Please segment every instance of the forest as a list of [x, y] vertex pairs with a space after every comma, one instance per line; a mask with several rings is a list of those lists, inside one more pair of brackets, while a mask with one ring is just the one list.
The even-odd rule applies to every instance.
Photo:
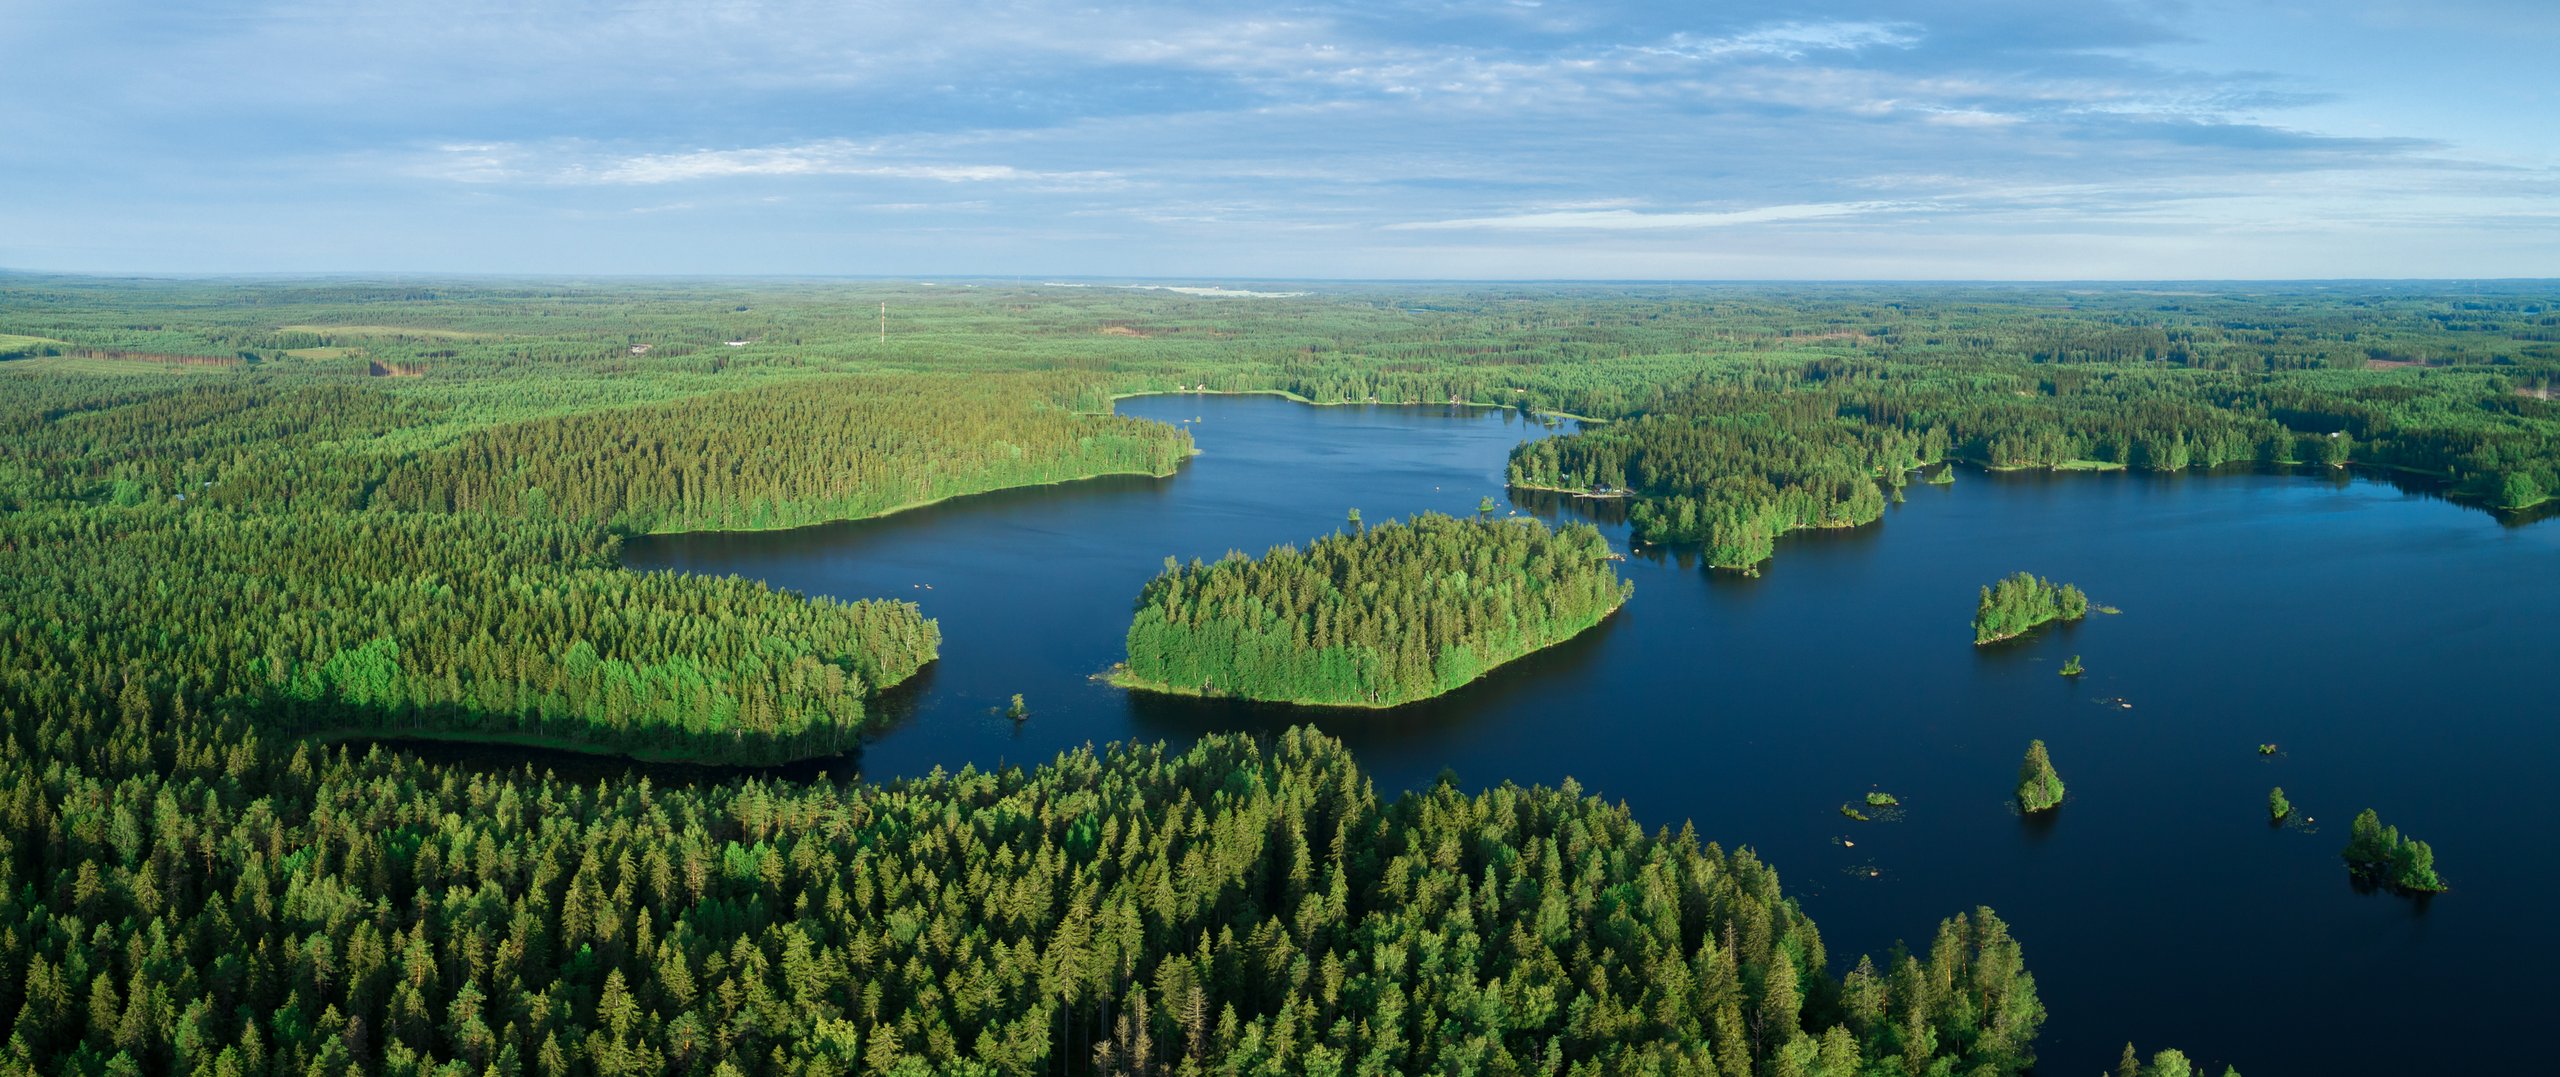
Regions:
[[1605, 537], [1587, 523], [1551, 530], [1538, 520], [1472, 519], [1425, 513], [1411, 519], [1324, 536], [1302, 551], [1286, 544], [1254, 559], [1237, 552], [1215, 562], [1168, 563], [1141, 592], [1127, 637], [1128, 662], [1116, 682], [1131, 687], [1313, 705], [1386, 707], [1446, 693], [1523, 654], [1561, 642], [1597, 624], [1626, 601], [1633, 585], [1618, 578]]
[[[152, 676], [177, 696], [253, 709], [278, 731], [501, 739], [673, 758], [765, 763], [845, 751], [869, 725], [864, 704], [873, 690], [901, 682], [934, 657], [938, 633], [913, 603], [802, 598], [752, 581], [624, 571], [615, 564], [616, 537], [588, 524], [407, 513], [276, 516], [148, 506], [75, 512], [52, 509], [0, 515], [0, 653], [13, 671], [69, 692], [89, 682]], [[41, 719], [28, 732], [41, 745], [60, 732]]]
[[[1948, 918], [1922, 950], [1839, 964], [1757, 857], [1636, 821], [1575, 788], [1374, 792], [1340, 746], [1308, 733], [1071, 753], [1041, 767], [863, 784], [747, 778], [681, 786], [460, 767], [340, 736], [462, 737], [664, 758], [764, 762], [838, 754], [881, 720], [878, 695], [935, 658], [931, 603], [819, 600], [740, 581], [626, 571], [618, 543], [643, 532], [800, 526], [1024, 483], [1177, 471], [1192, 449], [1181, 429], [1112, 418], [1118, 395], [1193, 389], [1284, 392], [1315, 403], [1481, 404], [1577, 425], [1514, 456], [1515, 484], [1628, 496], [1640, 540], [1701, 544], [1714, 565], [1757, 566], [1790, 530], [1872, 523], [1916, 468], [2364, 468], [2512, 517], [2560, 494], [2560, 295], [2544, 284], [2189, 287], [1364, 285], [1251, 301], [1021, 282], [146, 280], [0, 274], [0, 1028], [0, 1070], [49, 1074], [1191, 1073], [1448, 1072], [1994, 1075], [2025, 1072], [2042, 1011], [2007, 926], [1983, 910]], [[1407, 635], [1353, 695], [1429, 689], [1519, 643], [1540, 597], [1452, 559], [1448, 572], [1371, 571]], [[1456, 522], [1508, 543], [1597, 554], [1596, 534]], [[1603, 613], [1625, 594], [1596, 556], [1580, 564], [1579, 614]], [[1302, 642], [1387, 638], [1358, 618], [1308, 625]], [[2128, 1055], [2123, 1074], [2185, 1074], [2183, 1055]], [[1346, 673], [1284, 664], [1284, 695]], [[2420, 861], [2375, 823], [2376, 864]], [[1286, 592], [1299, 610], [1324, 609], [1311, 572]]]
[[[596, 521], [627, 531], [759, 530], [870, 516], [947, 497], [1108, 474], [1168, 475], [1191, 451], [1188, 432], [1159, 423], [1075, 413], [1019, 391], [991, 391], [987, 383], [958, 379], [906, 378], [889, 383], [839, 375], [629, 408], [546, 418], [474, 432], [452, 446], [391, 467], [370, 503], [443, 512], [528, 511]], [[767, 444], [741, 455], [726, 440], [751, 430]]]
[[1981, 589], [1972, 623], [1975, 644], [1985, 644], [2013, 638], [2051, 621], [2074, 622], [2085, 617], [2090, 607], [2086, 594], [2073, 584], [2058, 584], [2022, 571]]
[[325, 748], [273, 735], [255, 711], [101, 656], [57, 679], [0, 671], [0, 707], [12, 748], [0, 762], [0, 995], [1, 1069], [42, 1074], [718, 1074], [765, 1072], [1016, 1074], [1532, 1072], [1852, 1075], [2025, 1072], [2043, 1012], [2015, 939], [1988, 909], [1946, 919], [1924, 950], [1861, 959], [1836, 976], [1818, 931], [1747, 848], [1727, 853], [1688, 830], [1652, 830], [1575, 787], [1462, 792], [1448, 784], [1382, 799], [1337, 742], [1300, 730], [1271, 741], [1212, 735], [1180, 754], [1145, 745], [1070, 752], [1045, 765], [876, 784], [752, 780], [660, 788], [646, 781], [562, 782], [526, 769], [476, 772], [384, 749]]
[[2433, 850], [2426, 842], [2404, 837], [2396, 826], [2382, 825], [2375, 810], [2368, 808], [2359, 813], [2352, 822], [2350, 841], [2341, 854], [2358, 881], [2412, 894], [2439, 893], [2449, 889], [2435, 870]]

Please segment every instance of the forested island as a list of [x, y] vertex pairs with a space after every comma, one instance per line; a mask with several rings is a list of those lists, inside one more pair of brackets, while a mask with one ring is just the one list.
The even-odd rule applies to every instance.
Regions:
[[[1972, 624], [1976, 645], [2014, 638], [2050, 621], [2077, 621], [2085, 617], [2090, 606], [2086, 595], [2074, 585], [2055, 583], [2022, 571], [1981, 590]], [[2075, 655], [2067, 674], [2079, 673], [2078, 659]]]
[[2051, 762], [2046, 744], [2040, 739], [2032, 741], [2021, 763], [2016, 791], [2016, 799], [2021, 810], [2030, 814], [2050, 810], [2061, 805], [2065, 795], [2065, 786]]
[[1324, 536], [1305, 548], [1279, 546], [1257, 559], [1234, 554], [1215, 562], [1167, 563], [1164, 572], [1144, 587], [1127, 636], [1127, 663], [1113, 678], [1125, 687], [1311, 705], [1389, 707], [1448, 692], [1519, 656], [1563, 641], [1597, 624], [1624, 603], [1633, 588], [1616, 573], [1606, 539], [1590, 524], [1571, 524], [1554, 530], [1535, 520], [1460, 519], [1427, 512], [1411, 519]]
[[2341, 854], [2358, 881], [2404, 893], [2420, 894], [2441, 892], [2449, 889], [2434, 869], [2433, 850], [2426, 842], [2404, 837], [2396, 826], [2382, 825], [2375, 810], [2368, 808], [2359, 813], [2352, 822], [2350, 841]]

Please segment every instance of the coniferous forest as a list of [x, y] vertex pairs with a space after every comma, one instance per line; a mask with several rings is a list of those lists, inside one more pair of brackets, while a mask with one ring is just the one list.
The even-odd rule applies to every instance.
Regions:
[[1257, 559], [1234, 554], [1213, 563], [1167, 564], [1165, 572], [1144, 587], [1128, 635], [1128, 661], [1120, 680], [1128, 686], [1304, 704], [1387, 707], [1447, 692], [1518, 656], [1562, 641], [1596, 624], [1624, 603], [1633, 586], [1618, 579], [1605, 538], [1587, 523], [1551, 530], [1538, 521], [1464, 520], [1424, 513], [1414, 519], [1322, 537], [1303, 551], [1284, 545]]
[[2016, 941], [1987, 909], [1946, 920], [1924, 952], [1862, 958], [1835, 975], [1819, 934], [1747, 849], [1727, 854], [1688, 831], [1655, 831], [1571, 788], [1377, 794], [1338, 745], [1319, 736], [1211, 737], [1180, 755], [1149, 747], [1070, 753], [1045, 766], [869, 786], [748, 781], [699, 789], [555, 782], [528, 771], [469, 774], [391, 753], [293, 747], [217, 710], [177, 716], [185, 698], [129, 687], [117, 702], [64, 708], [49, 764], [11, 753], [0, 797], [0, 946], [6, 953], [7, 1068], [42, 1073], [1113, 1073], [1507, 1072], [1634, 1073], [2022, 1073], [2043, 1013]]
[[[1789, 530], [1870, 524], [1921, 466], [2072, 470], [2363, 469], [2513, 516], [2560, 493], [2560, 297], [2535, 284], [2223, 289], [1385, 287], [1239, 303], [1148, 291], [830, 283], [131, 281], [3, 274], [0, 297], [0, 1072], [50, 1074], [1440, 1073], [2001, 1074], [2024, 1072], [2043, 1013], [2008, 928], [1986, 910], [1949, 918], [1924, 950], [1837, 962], [1758, 858], [1564, 789], [1374, 791], [1341, 746], [1309, 733], [1070, 753], [1045, 766], [865, 784], [736, 777], [687, 786], [437, 762], [342, 737], [449, 738], [749, 765], [840, 754], [883, 721], [879, 695], [936, 660], [933, 600], [833, 602], [745, 581], [621, 568], [621, 541], [647, 532], [794, 527], [1021, 484], [1178, 471], [1192, 448], [1182, 428], [1111, 417], [1116, 395], [1189, 389], [1284, 392], [1316, 403], [1456, 401], [1587, 423], [1516, 451], [1512, 483], [1629, 498], [1636, 534], [1742, 568], [1776, 556]], [[1131, 672], [1175, 688], [1369, 705], [1431, 695], [1589, 626], [1626, 598], [1596, 531], [1423, 518], [1254, 559], [1175, 567], [1148, 589], [1130, 631]], [[2432, 849], [2360, 820], [2350, 861], [2412, 890], [2433, 879]], [[2170, 1051], [2136, 1072], [2185, 1072]]]
[[[254, 710], [277, 732], [346, 733], [517, 740], [672, 758], [768, 763], [845, 751], [867, 727], [865, 702], [873, 690], [901, 682], [934, 657], [937, 631], [911, 602], [809, 600], [748, 581], [623, 571], [615, 562], [616, 536], [584, 523], [408, 513], [272, 515], [148, 506], [87, 513], [48, 509], [0, 516], [0, 632], [13, 674], [63, 706], [105, 683]], [[31, 731], [39, 743], [53, 735], [41, 721]]]
[[1972, 624], [1977, 645], [2013, 638], [2051, 621], [2073, 622], [2085, 618], [2090, 606], [2086, 594], [2073, 584], [2058, 584], [2022, 571], [1981, 589]]

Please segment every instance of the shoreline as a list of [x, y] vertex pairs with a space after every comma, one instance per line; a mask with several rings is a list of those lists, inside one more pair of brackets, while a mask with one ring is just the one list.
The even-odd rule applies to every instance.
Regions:
[[[1114, 404], [1121, 400], [1157, 396], [1275, 396], [1303, 405], [1319, 407], [1354, 406], [1402, 407], [1468, 407], [1492, 410], [1517, 410], [1516, 405], [1477, 401], [1434, 401], [1418, 400], [1398, 401], [1370, 400], [1318, 401], [1287, 390], [1273, 389], [1220, 390], [1200, 389], [1176, 389], [1172, 390], [1141, 390], [1111, 394], [1110, 401]], [[1586, 424], [1608, 424], [1611, 420], [1552, 410], [1532, 410], [1531, 415], [1567, 419]]]
[[1525, 483], [1512, 482], [1506, 484], [1506, 488], [1563, 495], [1581, 499], [1598, 500], [1623, 500], [1635, 498], [1636, 494], [1630, 490], [1622, 488], [1606, 493], [1579, 491], [1568, 488], [1547, 486]]
[[2034, 622], [2017, 631], [1988, 638], [1979, 638], [1974, 642], [1977, 647], [1988, 646], [2022, 638], [2047, 625], [2055, 623], [2071, 624], [2086, 619], [2085, 615], [2080, 618], [2066, 618], [2056, 614]]
[[1038, 482], [1001, 485], [975, 490], [958, 491], [923, 500], [908, 502], [861, 515], [837, 517], [764, 527], [687, 528], [620, 532], [626, 539], [729, 534], [759, 534], [874, 520], [958, 499], [1015, 490], [1033, 489], [1112, 477], [1168, 478], [1178, 473], [1182, 463], [1201, 453], [1195, 445], [1171, 469], [1160, 472], [1141, 470], [1105, 470]]
[[364, 741], [387, 746], [406, 743], [426, 743], [469, 747], [526, 748], [566, 753], [603, 761], [619, 760], [648, 765], [677, 765], [710, 768], [770, 769], [843, 754], [859, 747], [865, 734], [856, 733], [852, 744], [838, 749], [777, 759], [749, 761], [700, 758], [683, 753], [681, 749], [630, 749], [533, 733], [501, 732], [483, 734], [446, 730], [390, 730], [355, 727], [333, 727], [289, 734], [297, 742], [330, 746]]
[[849, 743], [833, 748], [766, 760], [705, 759], [689, 754], [682, 748], [626, 748], [591, 741], [573, 740], [547, 734], [516, 731], [476, 732], [452, 730], [392, 730], [353, 726], [337, 726], [286, 732], [294, 741], [327, 746], [359, 741], [382, 743], [425, 743], [471, 747], [526, 748], [560, 752], [602, 761], [619, 760], [643, 765], [762, 770], [793, 766], [857, 751], [886, 725], [876, 721], [873, 706], [887, 693], [912, 682], [940, 660], [937, 645], [936, 654], [900, 680], [875, 687], [863, 695], [863, 724], [849, 731]]
[[1096, 678], [1124, 690], [1208, 700], [1219, 700], [1310, 709], [1385, 711], [1445, 697], [1482, 680], [1497, 670], [1521, 659], [1569, 642], [1602, 625], [1622, 609], [1632, 597], [1631, 589], [1592, 622], [1556, 639], [1487, 665], [1467, 680], [1431, 694], [1392, 702], [1336, 702], [1276, 699], [1230, 694], [1207, 694], [1192, 688], [1168, 685], [1136, 677], [1130, 673], [1124, 659]]

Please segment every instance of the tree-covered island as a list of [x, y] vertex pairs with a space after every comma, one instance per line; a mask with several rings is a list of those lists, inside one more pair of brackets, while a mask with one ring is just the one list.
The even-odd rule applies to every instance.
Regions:
[[2087, 596], [2074, 585], [2053, 583], [2023, 571], [1982, 589], [1973, 623], [1976, 644], [1985, 644], [2014, 638], [2051, 620], [2076, 621], [2086, 616], [2089, 606]]
[[2065, 786], [2051, 762], [2044, 742], [2039, 739], [2032, 741], [2021, 765], [2016, 796], [2021, 810], [2030, 813], [2045, 811], [2058, 806], [2064, 800]]
[[2403, 836], [2396, 826], [2382, 825], [2375, 810], [2368, 808], [2359, 813], [2352, 823], [2350, 842], [2341, 854], [2357, 879], [2403, 893], [2436, 893], [2449, 889], [2434, 869], [2432, 850], [2428, 843]]
[[1236, 553], [1213, 563], [1167, 561], [1166, 571], [1144, 587], [1127, 637], [1128, 663], [1112, 679], [1125, 687], [1313, 705], [1389, 707], [1446, 693], [1513, 659], [1563, 641], [1599, 623], [1625, 601], [1633, 589], [1613, 568], [1608, 543], [1594, 527], [1579, 523], [1552, 530], [1537, 521], [1463, 520], [1425, 513], [1406, 522], [1325, 536], [1304, 550], [1286, 544], [1255, 560]]

